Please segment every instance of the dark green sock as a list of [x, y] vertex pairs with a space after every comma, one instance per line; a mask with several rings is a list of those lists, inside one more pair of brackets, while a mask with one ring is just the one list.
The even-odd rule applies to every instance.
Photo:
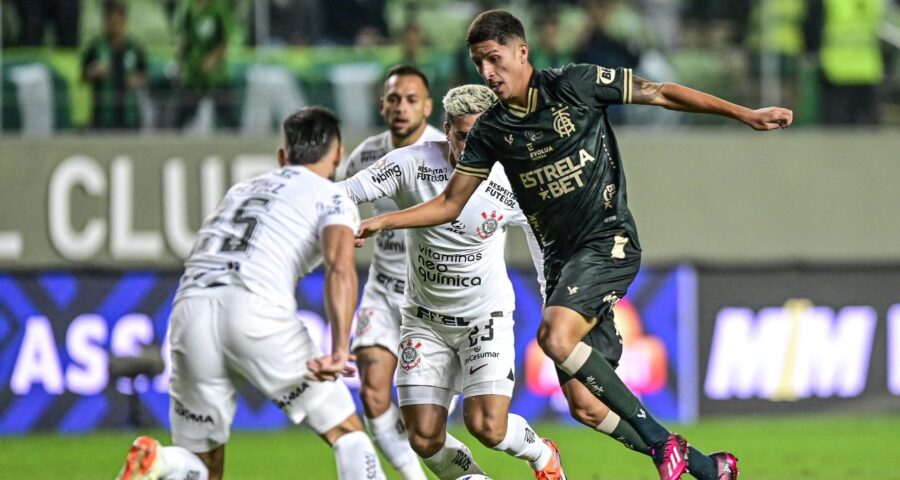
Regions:
[[692, 446], [689, 446], [689, 451], [687, 456], [688, 468], [688, 472], [698, 480], [717, 480], [717, 473], [715, 461]]
[[[689, 446], [688, 459], [688, 473], [700, 480], [717, 480], [716, 476], [717, 472], [715, 463], [713, 459], [707, 456], [692, 446]], [[639, 453], [652, 457], [650, 447], [646, 445], [635, 430], [626, 421], [619, 421], [617, 426], [609, 436], [618, 441], [628, 448]]]
[[636, 431], [645, 444], [654, 447], [660, 447], [666, 440], [670, 432], [662, 426], [650, 415], [639, 401], [618, 376], [605, 358], [596, 349], [591, 349], [591, 353], [585, 362], [573, 376], [584, 384], [592, 394], [614, 411]]
[[626, 421], [620, 421], [613, 432], [608, 434], [608, 435], [628, 448], [639, 453], [650, 456], [650, 449], [633, 428]]

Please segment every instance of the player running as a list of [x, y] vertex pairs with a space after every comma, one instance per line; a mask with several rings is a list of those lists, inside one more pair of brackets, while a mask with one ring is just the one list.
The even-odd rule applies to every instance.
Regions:
[[[675, 110], [715, 114], [736, 119], [760, 131], [788, 127], [792, 121], [792, 111], [776, 107], [752, 110], [677, 84], [651, 82], [635, 76], [629, 68], [610, 69], [595, 65], [572, 65], [558, 69], [534, 70], [529, 62], [524, 30], [520, 21], [506, 11], [493, 10], [480, 14], [470, 26], [466, 37], [470, 55], [480, 75], [501, 100], [492, 106], [472, 129], [453, 176], [444, 191], [424, 205], [363, 221], [361, 236], [365, 237], [387, 229], [435, 226], [457, 217], [473, 194], [491, 174], [495, 162], [503, 165], [519, 202], [539, 239], [544, 254], [547, 300], [537, 338], [542, 350], [557, 364], [560, 381], [572, 411], [585, 415], [582, 421], [601, 421], [600, 429], [627, 444], [629, 435], [642, 451], [653, 458], [661, 480], [678, 480], [685, 471], [700, 479], [732, 480], [738, 477], [737, 458], [726, 452], [705, 456], [657, 422], [613, 371], [623, 349], [613, 322], [612, 306], [624, 295], [639, 269], [641, 251], [634, 220], [627, 206], [624, 173], [615, 137], [606, 114], [606, 105], [630, 103], [653, 105]], [[615, 413], [606, 415], [606, 404]]]
[[[279, 169], [231, 187], [216, 212], [204, 221], [182, 276], [170, 318], [169, 335], [171, 346], [170, 416], [174, 446], [163, 447], [151, 437], [142, 436], [134, 441], [118, 479], [217, 480], [223, 475], [225, 449], [236, 408], [235, 389], [228, 375], [232, 370], [245, 378], [275, 403], [296, 423], [306, 422], [334, 449], [339, 479], [385, 479], [375, 451], [356, 413], [350, 391], [337, 377], [350, 374], [349, 331], [356, 302], [357, 280], [354, 259], [354, 236], [359, 224], [358, 210], [342, 190], [329, 181], [343, 155], [337, 118], [326, 110], [312, 106], [295, 113], [284, 122], [284, 145], [278, 152]], [[325, 308], [332, 327], [332, 353], [324, 356], [296, 314], [295, 292], [297, 280], [325, 260]]]
[[[423, 458], [427, 466], [441, 479], [455, 479], [465, 474], [482, 473], [467, 447], [446, 432], [448, 409], [453, 395], [462, 391], [465, 425], [484, 445], [528, 461], [537, 479], [565, 479], [557, 448], [553, 441], [539, 438], [523, 417], [508, 413], [515, 376], [513, 323], [514, 295], [504, 262], [505, 234], [509, 225], [519, 225], [531, 237], [534, 257], [539, 258], [537, 245], [500, 165], [496, 166], [486, 182], [452, 221], [432, 228], [408, 231], [408, 269], [405, 302], [403, 306], [397, 379], [399, 401], [413, 450]], [[451, 89], [444, 98], [446, 141], [425, 143], [393, 151], [373, 165], [343, 183], [350, 197], [358, 203], [388, 197], [404, 208], [431, 199], [445, 188], [474, 121], [497, 99], [486, 86], [468, 85]]]
[[[365, 425], [390, 464], [407, 480], [425, 480], [426, 476], [415, 453], [410, 446], [398, 407], [392, 401], [392, 384], [397, 364], [396, 347], [399, 341], [400, 317], [406, 274], [406, 250], [404, 231], [385, 231], [376, 238], [369, 274], [356, 317], [356, 331], [351, 344], [351, 351], [356, 354], [361, 383], [360, 395], [363, 405]], [[408, 65], [400, 65], [390, 69], [385, 78], [381, 103], [381, 114], [390, 129], [365, 140], [351, 153], [338, 169], [336, 180], [348, 178], [369, 167], [393, 149], [429, 141], [441, 141], [446, 137], [437, 129], [425, 123], [433, 108], [427, 77], [420, 70]], [[396, 203], [389, 198], [380, 198], [374, 201], [374, 213], [379, 214], [397, 211]]]

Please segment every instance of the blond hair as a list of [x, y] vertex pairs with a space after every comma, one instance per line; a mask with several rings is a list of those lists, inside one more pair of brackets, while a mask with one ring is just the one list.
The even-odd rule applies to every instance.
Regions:
[[483, 85], [467, 84], [452, 89], [447, 92], [442, 101], [444, 110], [448, 118], [474, 114], [480, 114], [487, 110], [497, 99], [496, 95], [487, 87]]

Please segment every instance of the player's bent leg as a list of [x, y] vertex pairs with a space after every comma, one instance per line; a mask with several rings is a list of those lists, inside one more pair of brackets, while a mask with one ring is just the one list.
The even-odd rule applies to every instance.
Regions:
[[549, 306], [544, 309], [543, 316], [537, 335], [538, 342], [543, 351], [555, 364], [560, 365], [569, 357], [576, 346], [590, 331], [596, 324], [597, 318], [588, 318], [569, 308], [557, 306]]
[[394, 375], [397, 365], [397, 356], [382, 346], [366, 346], [355, 350], [361, 380], [360, 397], [363, 404], [365, 418], [373, 419], [383, 415], [389, 408], [391, 404], [391, 389]]
[[[652, 450], [641, 438], [631, 425], [623, 420], [614, 412], [590, 393], [584, 385], [573, 379], [562, 384], [563, 392], [567, 400], [572, 417], [581, 423], [611, 437], [628, 448], [644, 455], [652, 456]], [[699, 480], [727, 480], [732, 478], [728, 472], [737, 471], [736, 458], [729, 453], [723, 452], [707, 455], [688, 444], [686, 456], [686, 471]]]
[[416, 454], [410, 446], [405, 427], [402, 421], [399, 408], [390, 400], [394, 374], [397, 364], [397, 356], [381, 345], [360, 347], [355, 350], [361, 381], [360, 397], [363, 404], [365, 425], [377, 445], [394, 469], [401, 473], [404, 480], [425, 480], [426, 476]]
[[[315, 406], [305, 411], [304, 423], [315, 431], [333, 448], [338, 472], [338, 478], [342, 480], [357, 479], [384, 479], [385, 475], [382, 469], [373, 444], [364, 430], [362, 422], [355, 412], [355, 405], [349, 390], [343, 382], [335, 381], [327, 393], [322, 394]], [[299, 418], [301, 411], [297, 409], [288, 413], [294, 418]]]
[[453, 393], [445, 388], [422, 386], [398, 386], [398, 391], [404, 423], [406, 424], [410, 443], [413, 449], [424, 461], [427, 467], [441, 480], [454, 480], [466, 474], [484, 474], [473, 458], [470, 450], [460, 441], [446, 432], [447, 418], [447, 408]]
[[501, 395], [479, 395], [466, 397], [463, 402], [464, 422], [469, 432], [485, 446], [492, 448], [502, 442], [506, 434], [509, 409], [511, 398]]
[[222, 320], [220, 304], [228, 298], [228, 290], [212, 289], [202, 294], [175, 302], [170, 320], [169, 335], [171, 356], [170, 401], [169, 416], [174, 447], [162, 447], [160, 452], [172, 478], [187, 478], [191, 472], [196, 471], [198, 478], [217, 480], [223, 477], [224, 463], [224, 446], [230, 438], [230, 426], [236, 409], [235, 392], [226, 367], [223, 342], [209, 342], [210, 338], [221, 338], [223, 333], [217, 330]]
[[[644, 442], [649, 446], [661, 480], [678, 480], [687, 467], [687, 442], [679, 436], [670, 432], [653, 418], [618, 376], [610, 363], [600, 352], [583, 341], [576, 341], [567, 355], [567, 350], [576, 334], [584, 329], [578, 325], [579, 318], [583, 325], [592, 325], [594, 321], [567, 307], [551, 306], [545, 309], [538, 340], [544, 350], [554, 361], [563, 374], [575, 378], [585, 386], [589, 392], [634, 428]], [[611, 322], [610, 316], [600, 321]]]
[[382, 469], [374, 446], [368, 436], [363, 430], [362, 422], [356, 414], [352, 414], [339, 424], [323, 432], [319, 432], [322, 437], [332, 448], [334, 452], [337, 466], [338, 480], [344, 480], [371, 479], [384, 480], [386, 477]]
[[502, 395], [488, 395], [467, 396], [464, 401], [464, 418], [468, 430], [486, 446], [527, 461], [538, 479], [565, 479], [557, 446], [550, 440], [540, 438], [530, 426], [525, 419], [517, 415], [509, 413], [510, 397]]
[[617, 414], [590, 393], [584, 385], [574, 379], [570, 380], [561, 385], [564, 395], [567, 400], [571, 416], [576, 420], [585, 425], [609, 436], [623, 444], [627, 448], [646, 455], [650, 456], [650, 449], [644, 442], [634, 429]]
[[435, 404], [416, 404], [401, 406], [403, 420], [406, 425], [411, 447], [422, 459], [434, 456], [444, 445], [446, 435], [447, 411], [445, 407]]

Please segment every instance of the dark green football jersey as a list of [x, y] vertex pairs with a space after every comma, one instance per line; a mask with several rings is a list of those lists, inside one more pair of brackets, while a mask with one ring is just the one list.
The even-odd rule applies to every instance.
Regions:
[[608, 242], [612, 257], [618, 257], [625, 243], [630, 241], [633, 248], [640, 249], [635, 223], [627, 205], [625, 177], [616, 140], [606, 114], [606, 107], [611, 104], [629, 103], [631, 99], [632, 69], [615, 69], [581, 64], [555, 69], [535, 70], [530, 82], [527, 109], [497, 102], [481, 116], [468, 135], [466, 146], [458, 161], [456, 172], [486, 179], [493, 163], [498, 160], [503, 166], [520, 204], [542, 244], [545, 259], [564, 260], [588, 242]]

